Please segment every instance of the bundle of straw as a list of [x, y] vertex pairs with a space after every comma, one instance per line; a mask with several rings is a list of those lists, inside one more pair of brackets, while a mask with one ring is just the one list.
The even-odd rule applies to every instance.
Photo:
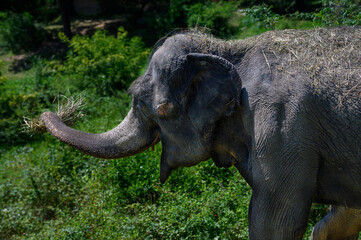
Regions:
[[[84, 116], [85, 115], [81, 112], [81, 108], [84, 106], [82, 97], [80, 95], [77, 97], [65, 97], [66, 101], [62, 103], [58, 103], [57, 115], [65, 125], [71, 126], [75, 124], [78, 119]], [[24, 131], [29, 133], [32, 134], [42, 134], [46, 132], [47, 131], [44, 122], [42, 121], [38, 118], [30, 118], [25, 116], [23, 117], [24, 125]]]

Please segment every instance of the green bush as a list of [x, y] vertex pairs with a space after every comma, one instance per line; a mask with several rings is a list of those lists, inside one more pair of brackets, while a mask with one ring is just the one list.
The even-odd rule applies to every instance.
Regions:
[[[0, 239], [8, 239], [17, 235], [22, 236], [40, 230], [44, 222], [52, 219], [62, 211], [75, 211], [82, 196], [84, 182], [91, 176], [92, 168], [97, 165], [91, 164], [92, 159], [82, 156], [79, 152], [75, 152], [71, 149], [56, 142], [52, 139], [48, 139], [49, 144], [41, 145], [38, 143], [14, 149], [3, 155], [0, 164], [1, 168], [5, 171], [0, 172], [1, 177], [0, 186]], [[45, 147], [50, 145], [53, 147], [49, 149]]]
[[21, 120], [27, 110], [32, 112], [37, 106], [37, 93], [28, 93], [24, 92], [18, 93], [17, 89], [13, 89], [5, 78], [1, 78], [0, 89], [0, 143], [13, 143], [21, 140], [24, 134], [21, 133], [22, 129]]
[[44, 60], [38, 57], [34, 57], [32, 61], [33, 69], [22, 78], [14, 79], [9, 79], [5, 76], [0, 76], [0, 144], [12, 144], [24, 142], [30, 139], [30, 136], [24, 132], [23, 123], [23, 116], [34, 117], [40, 113], [45, 108], [51, 106], [55, 96], [59, 94], [55, 89], [51, 90], [49, 86], [54, 79], [49, 77], [48, 63]]
[[357, 0], [321, 0], [322, 8], [317, 12], [313, 14], [314, 19], [319, 22], [325, 26], [346, 25], [361, 25], [361, 3]]
[[240, 21], [239, 30], [237, 34], [237, 38], [243, 38], [259, 34], [269, 30], [296, 29], [306, 29], [318, 27], [325, 27], [341, 25], [361, 25], [361, 4], [357, 3], [357, 1], [335, 0], [321, 0], [322, 6], [315, 12], [310, 13], [306, 12], [299, 12], [297, 11], [293, 13], [285, 15], [280, 15], [274, 12], [272, 6], [262, 5], [257, 5], [250, 8], [246, 8], [239, 11], [239, 17]]
[[251, 20], [253, 23], [257, 22], [263, 24], [267, 29], [271, 29], [275, 30], [276, 24], [280, 19], [280, 15], [277, 14], [272, 11], [272, 6], [260, 5], [261, 6], [256, 6], [244, 10], [247, 15]]
[[[52, 109], [53, 101], [62, 95], [76, 95], [83, 93], [86, 102], [89, 99], [96, 99], [100, 96], [107, 96], [112, 95], [121, 96], [119, 90], [126, 89], [133, 80], [140, 75], [140, 72], [144, 67], [149, 52], [138, 37], [128, 38], [126, 32], [122, 29], [120, 29], [117, 37], [107, 35], [104, 31], [99, 31], [90, 37], [75, 36], [72, 40], [68, 40], [62, 35], [62, 39], [68, 42], [70, 48], [64, 63], [57, 61], [49, 61], [36, 56], [30, 61], [32, 67], [22, 78], [10, 80], [0, 76], [0, 143], [14, 144], [26, 141], [30, 138], [23, 131], [23, 116], [30, 118], [37, 116], [46, 109]], [[91, 112], [94, 108], [86, 109]]]
[[130, 83], [138, 77], [143, 68], [149, 54], [149, 50], [144, 47], [144, 45], [139, 37], [129, 38], [123, 28], [120, 28], [116, 37], [108, 35], [105, 31], [98, 31], [93, 35], [89, 37], [85, 36], [75, 36], [69, 41], [64, 35], [60, 35], [61, 39], [69, 44], [69, 49], [66, 60], [63, 65], [58, 65], [59, 74], [71, 78], [73, 83], [81, 90], [90, 89], [94, 90], [99, 95], [105, 96], [117, 93], [117, 91], [128, 88]]
[[0, 47], [4, 50], [10, 50], [14, 53], [19, 53], [19, 52], [32, 50], [34, 47], [39, 46], [46, 36], [45, 31], [37, 25], [34, 24], [33, 18], [30, 14], [26, 13], [19, 14], [9, 12], [11, 13], [0, 13]]
[[320, 0], [321, 6], [317, 11], [310, 13], [300, 12], [296, 11], [296, 12], [289, 15], [292, 19], [299, 21], [302, 20], [310, 20], [314, 22], [314, 26], [326, 27], [342, 25], [361, 25], [361, 3], [357, 0], [348, 1], [346, 0]]
[[[106, 161], [87, 156], [65, 145], [54, 138], [49, 134], [44, 134], [44, 141], [32, 141], [23, 146], [10, 146], [0, 145], [0, 239], [8, 239], [18, 236], [27, 236], [38, 233], [45, 224], [50, 224], [54, 218], [67, 218], [76, 216], [80, 210], [92, 214], [87, 211], [95, 211], [92, 204], [99, 204], [92, 202], [91, 198], [103, 189], [109, 188], [109, 183], [104, 180], [109, 180], [107, 171], [112, 172], [111, 165]], [[85, 131], [94, 132], [100, 132], [111, 129], [116, 124], [125, 116], [129, 106], [130, 99], [126, 94], [122, 94], [120, 98], [111, 97], [92, 99], [86, 98], [88, 105], [94, 111], [87, 111], [89, 116], [76, 127]], [[61, 229], [66, 231], [65, 222]], [[104, 115], [107, 115], [108, 122], [104, 120]], [[51, 232], [49, 238], [56, 236]], [[4, 146], [8, 151], [3, 151]]]
[[193, 27], [197, 26], [209, 28], [209, 29], [213, 30], [215, 35], [222, 37], [229, 37], [233, 35], [237, 31], [236, 27], [232, 25], [232, 18], [235, 17], [235, 13], [239, 5], [238, 1], [233, 1], [227, 2], [223, 1], [215, 2], [207, 1], [204, 3], [198, 3], [190, 6], [186, 9], [187, 13], [187, 23], [188, 27]]

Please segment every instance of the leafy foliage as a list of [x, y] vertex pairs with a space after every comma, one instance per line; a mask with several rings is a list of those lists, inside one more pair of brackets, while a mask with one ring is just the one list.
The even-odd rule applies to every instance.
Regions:
[[0, 143], [17, 143], [29, 140], [29, 136], [23, 133], [23, 117], [26, 116], [30, 119], [39, 114], [47, 108], [52, 110], [52, 102], [60, 95], [67, 95], [71, 94], [78, 95], [82, 92], [87, 92], [87, 99], [95, 98], [100, 96], [119, 95], [119, 91], [128, 87], [132, 80], [139, 76], [148, 56], [149, 50], [144, 47], [140, 39], [136, 37], [129, 39], [126, 32], [122, 29], [120, 29], [117, 37], [107, 35], [105, 31], [99, 31], [90, 37], [85, 37], [75, 36], [71, 41], [62, 36], [62, 39], [68, 43], [70, 48], [64, 63], [60, 63], [55, 61], [48, 61], [39, 57], [35, 56], [31, 62], [33, 67], [29, 73], [22, 79], [11, 80], [10, 81], [1, 76], [0, 89], [2, 93], [0, 96]]
[[119, 90], [127, 88], [134, 79], [138, 77], [146, 61], [149, 51], [144, 45], [139, 37], [127, 38], [127, 32], [120, 28], [116, 37], [109, 35], [104, 31], [97, 31], [94, 35], [87, 37], [76, 36], [69, 40], [63, 35], [60, 35], [61, 39], [69, 45], [70, 50], [68, 51], [67, 58], [63, 65], [57, 65], [57, 69], [60, 71], [59, 74], [71, 76], [75, 84], [80, 90], [89, 89], [93, 89], [99, 94], [103, 96], [114, 94]]
[[10, 79], [5, 76], [0, 77], [0, 144], [11, 144], [25, 142], [31, 137], [24, 133], [22, 124], [23, 116], [27, 116], [32, 117], [40, 113], [46, 107], [50, 107], [53, 99], [54, 99], [57, 93], [55, 90], [51, 91], [49, 89], [49, 85], [51, 81], [49, 77], [48, 63], [39, 58], [34, 58], [31, 64], [34, 66], [31, 72], [23, 78], [17, 79]]
[[252, 19], [253, 23], [258, 22], [265, 24], [265, 27], [269, 29], [275, 29], [276, 25], [280, 18], [280, 15], [277, 14], [272, 11], [272, 6], [269, 7], [265, 5], [260, 5], [262, 6], [254, 6], [251, 8], [245, 9], [245, 13]]
[[[1, 225], [0, 238], [6, 239], [16, 235], [39, 238], [67, 239], [95, 237], [101, 239], [163, 239], [176, 238], [180, 239], [193, 238], [199, 239], [230, 238], [247, 238], [247, 206], [250, 190], [235, 169], [218, 169], [210, 162], [204, 163], [197, 167], [178, 171], [171, 178], [169, 184], [160, 185], [158, 179], [160, 150], [158, 146], [155, 152], [147, 152], [129, 159], [105, 161], [85, 156], [58, 142], [49, 136], [46, 144], [34, 143], [26, 147], [10, 150], [3, 157], [0, 165], [4, 171], [1, 176], [8, 181], [1, 183], [1, 193], [4, 197], [0, 207]], [[16, 155], [15, 161], [10, 155]], [[18, 181], [18, 176], [23, 181]]]
[[204, 3], [197, 3], [190, 6], [186, 9], [187, 13], [187, 23], [188, 27], [192, 27], [197, 26], [205, 27], [214, 30], [215, 34], [221, 37], [229, 37], [236, 32], [236, 28], [231, 25], [230, 22], [231, 18], [234, 17], [236, 11], [239, 4], [237, 1], [223, 2], [224, 1], [216, 2], [212, 2], [208, 1]]
[[30, 14], [26, 13], [18, 14], [9, 12], [11, 13], [0, 13], [0, 48], [13, 51], [14, 53], [18, 53], [22, 51], [28, 51], [39, 45], [45, 37], [45, 33], [39, 26], [34, 24], [33, 18]]
[[339, 0], [321, 0], [322, 8], [317, 12], [313, 14], [314, 19], [319, 22], [326, 26], [345, 25], [357, 25], [361, 24], [361, 5], [359, 1]]

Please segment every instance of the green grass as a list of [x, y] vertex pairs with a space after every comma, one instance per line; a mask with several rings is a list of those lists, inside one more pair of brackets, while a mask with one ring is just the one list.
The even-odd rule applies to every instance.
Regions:
[[7, 54], [0, 54], [0, 61], [4, 62], [3, 63], [3, 65], [0, 65], [0, 73], [1, 71], [2, 75], [5, 75], [7, 79], [12, 80], [20, 79], [24, 77], [25, 77], [26, 74], [25, 71], [16, 72], [16, 74], [14, 71], [10, 71], [11, 68], [13, 63], [13, 59], [14, 59], [16, 55], [9, 53], [5, 53]]
[[47, 134], [42, 141], [11, 148], [2, 154], [0, 163], [1, 209], [1, 238], [17, 237], [21, 236], [36, 239], [77, 239], [90, 237], [94, 239], [167, 239], [171, 238], [184, 239], [213, 239], [217, 237], [236, 239], [247, 239], [247, 206], [250, 195], [249, 187], [235, 169], [217, 169], [212, 162], [207, 162], [193, 168], [180, 169], [173, 174], [165, 185], [159, 184], [159, 168], [160, 146], [158, 145], [153, 153], [149, 150], [139, 155], [121, 160], [102, 160], [86, 156], [57, 141]]

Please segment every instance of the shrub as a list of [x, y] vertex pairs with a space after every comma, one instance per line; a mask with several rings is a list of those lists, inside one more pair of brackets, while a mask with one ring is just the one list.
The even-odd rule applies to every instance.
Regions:
[[317, 12], [313, 14], [314, 19], [322, 24], [326, 26], [345, 25], [357, 25], [361, 24], [361, 4], [357, 0], [352, 1], [346, 0], [321, 0], [322, 8]]
[[322, 6], [317, 11], [310, 13], [301, 12], [297, 12], [290, 14], [290, 17], [296, 20], [312, 20], [315, 26], [321, 26], [325, 27], [341, 25], [361, 25], [361, 5], [358, 1], [352, 0], [354, 1], [340, 0], [321, 0], [320, 2]]
[[[90, 37], [75, 36], [71, 41], [62, 36], [62, 39], [68, 43], [70, 48], [67, 54], [67, 58], [63, 64], [55, 61], [49, 61], [36, 56], [31, 61], [32, 68], [27, 72], [23, 78], [15, 79], [10, 81], [0, 75], [0, 143], [15, 144], [28, 140], [30, 137], [23, 132], [23, 117], [25, 116], [29, 119], [34, 118], [47, 108], [51, 108], [53, 102], [56, 97], [60, 95], [78, 95], [82, 92], [86, 103], [91, 98], [95, 99], [101, 96], [115, 95], [120, 96], [119, 90], [127, 88], [132, 81], [139, 75], [145, 64], [149, 51], [143, 45], [139, 37], [128, 38], [126, 32], [120, 28], [117, 37], [107, 35], [105, 31], [99, 31]], [[88, 110], [93, 111], [90, 107]]]
[[268, 29], [275, 29], [276, 24], [279, 20], [281, 16], [277, 14], [272, 11], [272, 6], [260, 5], [261, 6], [256, 6], [244, 10], [248, 17], [250, 17], [253, 23], [258, 22], [265, 26]]
[[[76, 152], [66, 146], [61, 145], [52, 139], [48, 139], [48, 144], [44, 145], [39, 143], [30, 144], [13, 148], [3, 155], [0, 162], [1, 169], [5, 169], [0, 174], [0, 239], [9, 239], [17, 235], [24, 236], [30, 233], [39, 231], [46, 220], [52, 219], [57, 215], [63, 211], [76, 211], [75, 207], [80, 207], [76, 203], [82, 200], [83, 187], [91, 174], [93, 169], [98, 161], [91, 163], [95, 159], [83, 156], [78, 152]], [[53, 146], [48, 150], [47, 145]]]
[[238, 1], [222, 2], [224, 1], [216, 2], [212, 2], [208, 1], [204, 3], [197, 3], [188, 7], [186, 10], [187, 12], [187, 23], [188, 27], [199, 26], [209, 28], [214, 31], [214, 34], [221, 37], [229, 37], [237, 31], [236, 27], [232, 26], [231, 21], [234, 16], [236, 11], [239, 4]]
[[32, 112], [32, 111], [37, 112], [38, 106], [38, 93], [36, 92], [32, 94], [23, 93], [19, 93], [12, 91], [2, 91], [0, 98], [0, 144], [7, 143], [7, 144], [11, 143], [22, 142], [29, 138], [21, 131], [23, 130], [22, 123], [22, 119], [24, 115], [27, 115], [27, 111]]
[[39, 45], [42, 42], [46, 35], [44, 30], [38, 26], [34, 24], [33, 18], [30, 14], [26, 13], [19, 14], [9, 12], [11, 13], [2, 13], [0, 16], [0, 41], [2, 44], [1, 48], [5, 50], [10, 50], [14, 53], [18, 53], [22, 51], [28, 51]]
[[67, 54], [67, 58], [63, 65], [56, 66], [61, 75], [66, 74], [80, 90], [88, 89], [92, 89], [100, 95], [104, 96], [114, 94], [119, 90], [127, 88], [134, 79], [138, 77], [147, 59], [149, 51], [144, 45], [139, 37], [129, 38], [123, 28], [120, 28], [116, 37], [108, 35], [105, 31], [98, 31], [90, 37], [84, 36], [75, 36], [69, 41], [64, 35], [60, 35], [61, 39], [68, 43], [70, 49]]
[[0, 76], [0, 144], [6, 143], [7, 144], [11, 144], [23, 142], [29, 139], [29, 136], [23, 132], [23, 117], [25, 116], [32, 117], [40, 113], [43, 108], [50, 106], [52, 101], [57, 93], [46, 88], [45, 82], [50, 85], [50, 79], [44, 80], [49, 71], [47, 68], [47, 62], [41, 58], [35, 57], [31, 64], [34, 66], [34, 70], [26, 74], [23, 78], [13, 79], [7, 79], [6, 76]]

